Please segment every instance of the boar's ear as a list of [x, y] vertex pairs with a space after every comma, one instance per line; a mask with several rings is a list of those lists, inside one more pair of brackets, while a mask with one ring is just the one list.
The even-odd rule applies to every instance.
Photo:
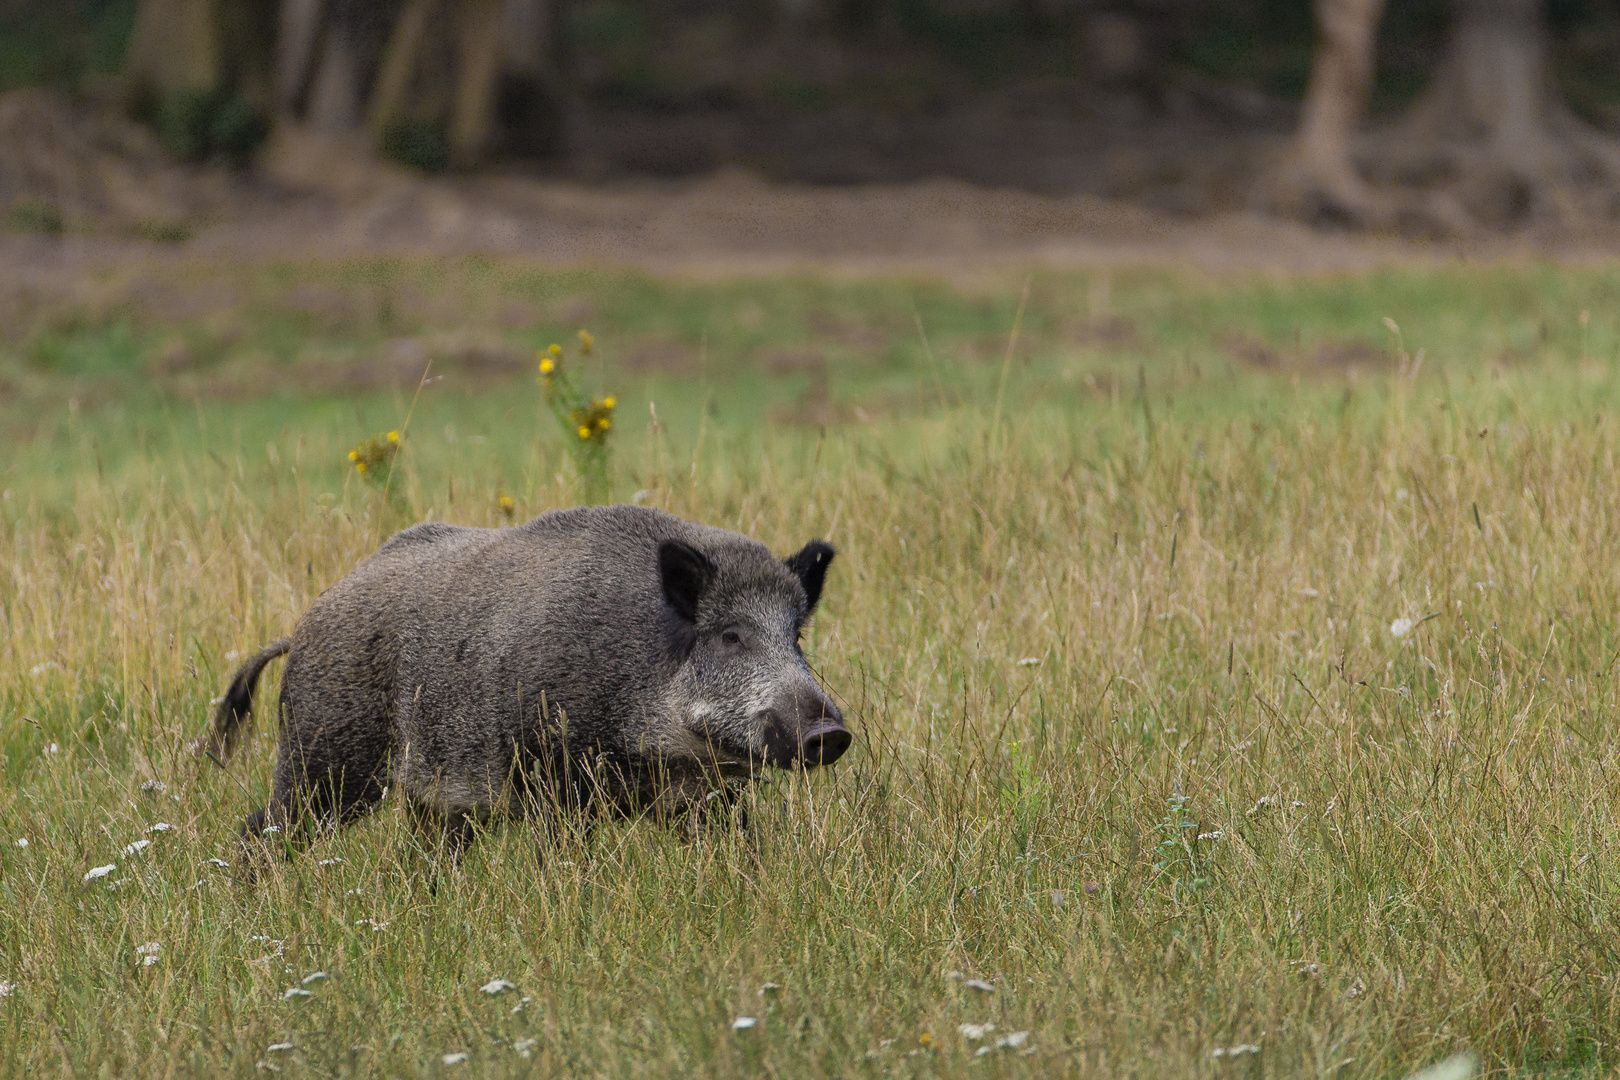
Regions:
[[669, 539], [661, 543], [658, 553], [659, 572], [664, 596], [680, 616], [690, 622], [695, 622], [699, 600], [711, 584], [716, 568], [708, 557], [689, 544], [679, 540]]
[[784, 561], [786, 566], [802, 583], [808, 599], [808, 610], [813, 612], [820, 598], [828, 569], [835, 555], [835, 549], [821, 540], [812, 540], [801, 550]]

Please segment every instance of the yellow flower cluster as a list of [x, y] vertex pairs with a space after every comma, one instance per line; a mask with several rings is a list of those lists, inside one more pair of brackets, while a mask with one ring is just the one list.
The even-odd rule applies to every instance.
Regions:
[[510, 521], [513, 517], [515, 512], [516, 506], [515, 500], [510, 496], [505, 494], [498, 494], [496, 501], [497, 506], [504, 516]]
[[593, 400], [588, 405], [570, 412], [569, 417], [575, 428], [575, 433], [581, 441], [595, 440], [600, 441], [604, 440], [608, 431], [612, 429], [612, 416], [617, 404], [615, 396], [610, 396]]
[[587, 502], [605, 502], [610, 491], [607, 471], [610, 439], [617, 402], [613, 395], [591, 398], [581, 388], [584, 360], [595, 351], [595, 339], [589, 331], [578, 330], [578, 361], [573, 368], [564, 365], [564, 348], [555, 342], [538, 354], [539, 380], [546, 404], [565, 434], [569, 453], [574, 459], [583, 483]]
[[348, 452], [348, 458], [362, 477], [371, 478], [381, 473], [385, 474], [399, 450], [401, 439], [400, 433], [396, 430], [388, 432], [385, 436], [372, 438]]

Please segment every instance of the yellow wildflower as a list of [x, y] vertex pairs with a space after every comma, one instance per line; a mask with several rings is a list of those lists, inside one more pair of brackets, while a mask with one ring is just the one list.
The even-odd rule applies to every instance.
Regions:
[[509, 519], [513, 516], [515, 509], [515, 500], [510, 496], [502, 494], [497, 497], [497, 505], [501, 512]]
[[348, 455], [349, 460], [352, 462], [358, 462], [359, 458], [359, 450], [351, 450]]
[[585, 440], [589, 438], [591, 433], [589, 427], [581, 425], [578, 429], [578, 435], [581, 440]]
[[561, 357], [562, 353], [561, 345], [554, 343], [548, 347], [547, 351], [553, 359], [557, 359]]
[[397, 444], [400, 442], [400, 435], [398, 431], [390, 431], [387, 435], [387, 439], [390, 443]]
[[363, 462], [356, 463], [357, 472], [364, 475], [368, 470], [367, 465]]
[[544, 375], [551, 375], [555, 369], [555, 363], [550, 357], [541, 360], [539, 367], [540, 372]]
[[611, 410], [616, 409], [616, 397], [612, 396], [609, 396], [604, 399], [602, 404], [606, 409]]
[[921, 1045], [925, 1047], [930, 1046], [933, 1042], [933, 1036], [927, 1031], [920, 1033], [918, 1040]]
[[587, 330], [581, 328], [578, 332], [578, 337], [580, 341], [582, 354], [588, 355], [592, 352], [594, 345], [594, 336]]
[[605, 431], [611, 428], [611, 422], [608, 418], [604, 417], [598, 420], [597, 423], [598, 428]]

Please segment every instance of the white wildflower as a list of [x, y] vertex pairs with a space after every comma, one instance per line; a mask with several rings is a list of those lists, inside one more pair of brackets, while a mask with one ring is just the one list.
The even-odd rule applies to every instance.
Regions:
[[1244, 1043], [1226, 1047], [1215, 1047], [1210, 1052], [1211, 1058], [1234, 1058], [1259, 1054], [1261, 1050], [1260, 1045]]
[[148, 834], [156, 833], [160, 834], [171, 830], [174, 827], [168, 823], [160, 821], [148, 827], [144, 832]]
[[201, 866], [211, 866], [217, 868], [228, 868], [230, 864], [222, 859], [216, 858], [210, 858], [198, 864]]
[[117, 868], [116, 864], [109, 864], [93, 868], [84, 875], [84, 881], [88, 882], [102, 878], [114, 872]]
[[278, 834], [282, 831], [280, 827], [276, 825], [271, 825], [263, 828], [262, 831], [263, 834]]
[[754, 1028], [758, 1022], [756, 1018], [749, 1016], [740, 1016], [733, 1020], [731, 1027], [735, 1031], [741, 1031]]
[[47, 747], [45, 751], [46, 755], [54, 755], [60, 752], [60, 748], [58, 744], [52, 741]]
[[320, 981], [326, 980], [329, 976], [323, 971], [318, 970], [305, 976], [301, 981], [303, 985], [307, 986]]
[[442, 1063], [447, 1066], [465, 1063], [469, 1058], [469, 1054], [464, 1051], [444, 1054], [442, 1058]]
[[18, 838], [15, 842], [14, 846], [21, 848], [27, 848], [29, 845], [29, 841], [25, 838]]
[[1224, 833], [1218, 829], [1210, 832], [1198, 834], [1198, 839], [1218, 842], [1223, 839]]
[[158, 793], [162, 793], [166, 791], [166, 783], [155, 779], [144, 781], [140, 786], [140, 790], [144, 792]]
[[141, 852], [150, 845], [151, 841], [144, 839], [135, 841], [123, 848], [123, 853], [127, 856], [137, 854]]
[[1465, 1052], [1451, 1056], [1434, 1065], [1409, 1075], [1406, 1080], [1467, 1080], [1473, 1075], [1477, 1065], [1477, 1060], [1473, 1054]]
[[1041, 662], [1040, 657], [1027, 657], [1017, 661], [1017, 666], [1022, 667], [1030, 667], [1039, 666]]
[[1012, 1033], [997, 1040], [995, 1046], [999, 1049], [1017, 1049], [1026, 1043], [1031, 1035], [1030, 1031], [1025, 1030]]
[[503, 979], [497, 978], [481, 986], [480, 989], [483, 994], [490, 995], [497, 995], [507, 990], [515, 989], [515, 984]]
[[966, 988], [985, 993], [994, 993], [995, 989], [994, 985], [987, 981], [976, 979], [968, 979], [963, 984]]
[[1392, 636], [1399, 638], [1403, 637], [1412, 630], [1414, 624], [1411, 619], [1403, 618], [1396, 618], [1390, 625], [1389, 629]]
[[272, 1053], [278, 1053], [293, 1050], [294, 1044], [290, 1042], [279, 1042], [271, 1044], [267, 1047], [267, 1052]]
[[317, 867], [325, 867], [337, 865], [341, 865], [344, 861], [341, 857], [336, 857], [325, 859], [318, 861]]
[[0, 981], [0, 999], [6, 998], [12, 995], [15, 991], [19, 989], [19, 984], [14, 983], [7, 981]]
[[995, 1030], [994, 1023], [980, 1024], [965, 1023], [958, 1026], [958, 1033], [970, 1041], [980, 1041], [989, 1033]]
[[537, 1045], [538, 1039], [530, 1037], [513, 1043], [513, 1049], [522, 1057], [526, 1059], [531, 1058], [533, 1048]]
[[283, 1000], [289, 1000], [297, 998], [307, 998], [313, 996], [312, 992], [301, 987], [290, 987], [284, 991], [280, 998]]
[[135, 951], [137, 955], [146, 956], [158, 954], [161, 950], [161, 943], [153, 941], [138, 945]]

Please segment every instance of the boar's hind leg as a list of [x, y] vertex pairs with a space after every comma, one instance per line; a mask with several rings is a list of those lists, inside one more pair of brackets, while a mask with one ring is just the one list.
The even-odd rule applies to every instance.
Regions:
[[[324, 695], [316, 701], [302, 701], [295, 682], [284, 681], [282, 708], [281, 736], [271, 801], [266, 809], [249, 817], [243, 831], [249, 839], [276, 825], [291, 839], [305, 840], [316, 830], [338, 826], [365, 814], [380, 800], [385, 789], [391, 737], [386, 706], [366, 707], [365, 701], [343, 700], [346, 695]], [[293, 665], [289, 664], [289, 680], [294, 676]]]

